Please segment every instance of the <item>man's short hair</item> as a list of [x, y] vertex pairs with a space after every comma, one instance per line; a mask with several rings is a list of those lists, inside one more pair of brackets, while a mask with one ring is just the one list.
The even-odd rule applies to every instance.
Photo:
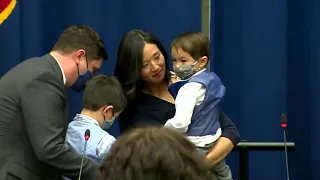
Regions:
[[103, 42], [98, 34], [98, 33], [88, 26], [84, 25], [74, 25], [65, 29], [61, 35], [60, 36], [52, 50], [53, 51], [58, 51], [63, 53], [68, 54], [74, 51], [81, 49], [85, 50], [88, 61], [92, 60], [103, 59], [107, 59], [108, 55]]
[[100, 169], [102, 177], [103, 176], [102, 180], [151, 180], [211, 180], [213, 176], [210, 167], [205, 163], [205, 159], [201, 157], [194, 144], [193, 144], [180, 133], [175, 130], [159, 126], [161, 127], [151, 127], [134, 129], [133, 131], [119, 137], [112, 147], [104, 160], [103, 159]]
[[93, 78], [89, 81], [88, 82], [84, 91], [83, 100], [83, 108], [93, 111], [97, 111], [98, 110], [102, 107], [108, 105], [112, 105], [113, 107], [113, 111], [114, 113], [118, 113], [122, 111], [126, 108], [127, 102], [126, 98], [124, 94], [121, 86], [118, 80], [114, 77], [110, 77], [103, 75], [98, 75]]

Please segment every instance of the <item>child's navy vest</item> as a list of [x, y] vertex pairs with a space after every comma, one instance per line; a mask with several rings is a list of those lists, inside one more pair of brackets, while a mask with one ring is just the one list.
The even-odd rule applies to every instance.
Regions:
[[[186, 133], [189, 136], [197, 136], [214, 135], [220, 127], [219, 119], [219, 115], [218, 104], [224, 95], [226, 89], [222, 83], [219, 77], [213, 72], [204, 71], [191, 77], [187, 80], [177, 81], [179, 82], [174, 83], [169, 86], [169, 91], [174, 98], [176, 99], [179, 89], [184, 85], [189, 82], [195, 82], [200, 83], [204, 86], [206, 90], [205, 97], [203, 101], [199, 106], [195, 106], [191, 120], [191, 124], [190, 124]], [[195, 96], [198, 94], [190, 94]]]

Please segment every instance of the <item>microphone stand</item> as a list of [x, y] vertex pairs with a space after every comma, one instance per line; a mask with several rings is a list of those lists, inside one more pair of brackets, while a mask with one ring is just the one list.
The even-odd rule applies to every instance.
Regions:
[[286, 166], [287, 180], [289, 180], [289, 169], [288, 160], [287, 145], [286, 136], [286, 132], [284, 128], [284, 140], [285, 154], [286, 162]]
[[83, 151], [81, 165], [78, 179], [79, 180], [81, 179], [82, 170], [83, 166], [83, 162], [84, 160], [85, 154], [87, 143], [88, 140], [86, 138], [84, 147]]

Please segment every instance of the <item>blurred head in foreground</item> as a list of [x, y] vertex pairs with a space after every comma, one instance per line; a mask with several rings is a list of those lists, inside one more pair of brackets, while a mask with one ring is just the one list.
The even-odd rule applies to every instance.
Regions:
[[163, 127], [147, 127], [145, 128], [139, 128], [121, 136], [115, 143], [109, 152], [105, 160], [102, 162], [100, 170], [104, 180], [184, 180], [208, 180], [213, 178], [209, 167], [205, 165], [203, 157], [200, 156], [194, 145], [185, 138], [183, 134], [179, 133], [174, 130]]

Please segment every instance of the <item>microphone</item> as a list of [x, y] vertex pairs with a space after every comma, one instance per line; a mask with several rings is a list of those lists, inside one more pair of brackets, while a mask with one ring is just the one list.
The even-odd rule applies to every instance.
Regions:
[[83, 166], [83, 162], [84, 160], [85, 154], [87, 143], [88, 139], [89, 141], [90, 135], [90, 131], [88, 128], [85, 132], [84, 136], [85, 142], [85, 143], [83, 151], [81, 164], [80, 169], [78, 180], [82, 179], [81, 178], [81, 175]]
[[284, 140], [285, 154], [286, 162], [286, 166], [287, 180], [289, 180], [289, 170], [288, 161], [287, 146], [286, 134], [287, 122], [287, 118], [286, 114], [282, 113], [281, 116], [281, 127], [283, 128], [284, 132]]

